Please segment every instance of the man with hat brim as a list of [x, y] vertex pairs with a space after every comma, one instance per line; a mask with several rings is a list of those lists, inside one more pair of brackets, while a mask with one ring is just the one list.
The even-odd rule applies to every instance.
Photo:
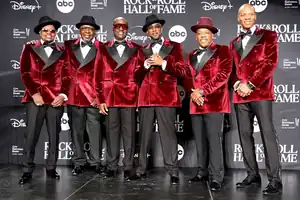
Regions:
[[46, 120], [46, 125], [49, 138], [49, 149], [47, 150], [46, 173], [48, 177], [58, 179], [60, 178], [56, 171], [56, 163], [58, 156], [58, 152], [59, 134], [61, 130], [61, 119], [64, 107], [63, 107], [65, 95], [61, 89], [61, 72], [64, 62], [63, 50], [54, 42], [57, 30], [61, 24], [60, 22], [52, 19], [48, 16], [44, 16], [40, 18], [38, 25], [34, 28], [34, 32], [40, 36], [40, 40], [33, 44], [25, 44], [21, 55], [20, 64], [21, 78], [25, 88], [25, 94], [22, 100], [26, 107], [27, 121], [27, 131], [25, 135], [24, 157], [23, 166], [23, 174], [19, 181], [19, 184], [23, 184], [27, 183], [31, 180], [35, 165], [34, 163], [35, 149], [42, 127], [44, 120]]
[[[96, 100], [96, 93], [93, 86], [93, 81], [95, 65], [96, 60], [101, 59], [97, 54], [97, 50], [102, 43], [95, 38], [96, 34], [96, 31], [100, 29], [99, 25], [96, 24], [95, 19], [91, 16], [83, 16], [80, 21], [76, 26], [80, 32], [80, 38], [73, 40], [64, 41], [65, 55], [65, 66], [63, 71], [62, 88], [68, 99], [67, 102], [67, 110], [70, 126], [74, 153], [72, 159], [74, 166], [72, 173], [75, 177], [76, 176], [84, 171], [84, 167], [89, 163], [91, 166], [95, 166], [97, 174], [101, 172], [102, 168], [100, 163], [102, 150], [101, 129], [100, 114], [98, 110], [98, 104]], [[85, 131], [88, 135], [90, 151], [88, 160], [84, 150], [85, 141], [84, 137]]]
[[95, 70], [94, 82], [100, 105], [99, 107], [100, 113], [106, 116], [106, 123], [107, 161], [106, 159], [107, 169], [104, 178], [116, 177], [116, 174], [120, 156], [120, 139], [122, 136], [125, 156], [122, 161], [124, 165], [124, 180], [128, 180], [133, 170], [133, 162], [135, 146], [136, 124], [136, 111], [139, 85], [134, 76], [137, 69], [143, 65], [141, 46], [133, 42], [126, 39], [128, 31], [128, 21], [122, 17], [118, 17], [113, 20], [113, 32], [114, 38], [100, 46], [101, 59], [96, 63]]
[[243, 159], [247, 173], [246, 178], [236, 184], [236, 188], [245, 188], [254, 185], [261, 186], [261, 178], [258, 165], [256, 158], [255, 143], [253, 136], [253, 127], [254, 117], [257, 117], [265, 155], [265, 164], [269, 183], [263, 191], [263, 195], [272, 195], [282, 193], [281, 164], [279, 154], [279, 145], [277, 135], [272, 118], [273, 112], [272, 108], [274, 99], [274, 84], [273, 75], [278, 63], [278, 37], [276, 32], [270, 30], [262, 29], [256, 26], [256, 15], [255, 8], [249, 4], [243, 4], [238, 11], [238, 20], [242, 28], [241, 34], [230, 42], [230, 47], [234, 60], [234, 66], [232, 74], [232, 86], [234, 90], [233, 99], [237, 121], [237, 125], [239, 133], [240, 141], [243, 153]]
[[162, 36], [162, 27], [165, 23], [165, 20], [159, 18], [155, 15], [151, 15], [146, 18], [145, 23], [142, 29], [152, 39], [152, 43], [148, 44], [143, 48], [144, 64], [138, 71], [137, 76], [142, 82], [140, 87], [138, 101], [139, 114], [140, 139], [139, 165], [137, 169], [136, 174], [132, 179], [140, 179], [146, 177], [147, 161], [147, 152], [150, 140], [153, 130], [153, 124], [155, 120], [155, 115], [157, 120], [159, 129], [159, 133], [161, 140], [165, 167], [171, 177], [170, 180], [172, 184], [178, 184], [179, 182], [178, 172], [177, 139], [175, 129], [176, 108], [181, 107], [181, 102], [177, 88], [178, 78], [184, 77], [186, 73], [182, 53], [182, 48], [181, 44], [169, 40], [169, 39]]
[[184, 86], [190, 98], [190, 108], [191, 122], [196, 144], [198, 163], [198, 171], [196, 176], [188, 181], [191, 182], [204, 182], [209, 180], [210, 190], [219, 190], [222, 184], [224, 175], [223, 152], [222, 144], [224, 113], [230, 113], [230, 97], [227, 83], [229, 79], [232, 69], [232, 57], [228, 47], [223, 45], [219, 45], [213, 42], [213, 35], [219, 31], [213, 24], [212, 19], [208, 17], [200, 17], [197, 23], [190, 28], [195, 34], [198, 48], [188, 54], [186, 62], [188, 68], [188, 72], [184, 82]]

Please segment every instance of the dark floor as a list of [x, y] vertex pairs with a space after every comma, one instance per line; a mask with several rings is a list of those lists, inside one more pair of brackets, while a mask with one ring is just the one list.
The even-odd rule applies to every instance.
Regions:
[[61, 176], [61, 180], [47, 180], [43, 166], [38, 166], [35, 171], [33, 179], [30, 184], [21, 186], [17, 183], [22, 173], [19, 166], [14, 165], [12, 166], [0, 166], [0, 200], [43, 200], [47, 199], [52, 200], [135, 200], [167, 200], [171, 199], [182, 200], [194, 200], [192, 199], [202, 200], [264, 200], [268, 199], [273, 200], [300, 200], [300, 171], [283, 171], [283, 182], [284, 186], [282, 195], [273, 197], [263, 197], [262, 192], [267, 183], [265, 172], [262, 172], [263, 184], [262, 188], [251, 188], [244, 190], [238, 190], [234, 187], [236, 182], [243, 179], [246, 174], [244, 170], [229, 170], [225, 177], [223, 190], [216, 192], [210, 192], [205, 184], [188, 184], [186, 181], [194, 175], [195, 169], [187, 168], [181, 170], [180, 179], [181, 183], [177, 186], [170, 186], [169, 181], [169, 177], [161, 167], [150, 171], [148, 181], [142, 181], [123, 182], [122, 174], [116, 180], [108, 179], [104, 179], [97, 175], [92, 171], [88, 171], [77, 177], [71, 176], [71, 169], [66, 167], [58, 167], [57, 171]]

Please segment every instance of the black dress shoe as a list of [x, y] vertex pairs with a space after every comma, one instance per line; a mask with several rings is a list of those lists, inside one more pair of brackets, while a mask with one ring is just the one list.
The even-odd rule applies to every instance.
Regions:
[[131, 176], [127, 179], [128, 181], [133, 180], [145, 180], [147, 178], [147, 174], [145, 173], [143, 174], [138, 173], [134, 174], [133, 176]]
[[253, 184], [260, 186], [261, 184], [261, 177], [259, 175], [255, 176], [250, 176], [248, 175], [242, 182], [238, 182], [236, 185], [237, 188], [244, 188], [249, 186]]
[[221, 188], [221, 183], [215, 180], [212, 180], [210, 184], [210, 189], [213, 191], [220, 190]]
[[32, 173], [23, 173], [22, 177], [20, 178], [19, 183], [21, 185], [28, 183], [32, 178]]
[[60, 179], [60, 175], [54, 170], [46, 170], [47, 177], [54, 179], [60, 180], [58, 179]]
[[124, 170], [124, 180], [130, 181], [131, 174], [132, 174], [130, 170]]
[[197, 175], [191, 179], [188, 180], [189, 183], [200, 182], [204, 182], [208, 181], [208, 176], [205, 176]]
[[103, 174], [105, 172], [105, 168], [104, 167], [100, 165], [96, 165], [95, 172], [98, 174]]
[[75, 166], [73, 170], [72, 169], [72, 174], [73, 176], [77, 176], [78, 174], [83, 173], [83, 167], [79, 166]]
[[107, 170], [104, 175], [103, 178], [115, 178], [117, 173], [116, 172], [115, 170]]
[[171, 177], [170, 181], [172, 185], [176, 185], [179, 184], [179, 177], [175, 176], [171, 176]]
[[282, 191], [282, 183], [278, 181], [271, 181], [268, 185], [264, 191], [263, 189], [263, 194], [266, 195], [273, 195], [280, 194]]

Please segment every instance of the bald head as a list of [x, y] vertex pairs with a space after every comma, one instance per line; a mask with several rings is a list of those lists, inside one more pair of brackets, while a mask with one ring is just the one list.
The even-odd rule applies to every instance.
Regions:
[[118, 17], [113, 20], [113, 25], [118, 24], [121, 20], [122, 24], [127, 24], [128, 26], [128, 21], [123, 17]]
[[241, 25], [245, 31], [249, 29], [255, 24], [256, 20], [256, 14], [255, 9], [252, 5], [248, 4], [244, 4], [239, 8], [238, 13], [238, 20]]
[[255, 14], [255, 9], [252, 5], [247, 3], [248, 4], [244, 4], [239, 8], [238, 13], [239, 15], [242, 11], [247, 10], [252, 10]]

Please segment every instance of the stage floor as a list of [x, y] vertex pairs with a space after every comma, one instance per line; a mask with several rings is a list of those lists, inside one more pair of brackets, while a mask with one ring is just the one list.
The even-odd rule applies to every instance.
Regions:
[[239, 200], [300, 200], [300, 171], [283, 171], [283, 193], [279, 196], [267, 197], [262, 195], [262, 191], [267, 184], [266, 177], [266, 173], [262, 171], [263, 184], [261, 188], [252, 187], [247, 189], [239, 190], [235, 189], [235, 183], [243, 179], [247, 173], [243, 170], [228, 170], [224, 180], [224, 187], [219, 192], [210, 192], [206, 184], [190, 184], [186, 181], [193, 176], [196, 169], [188, 168], [184, 168], [180, 170], [180, 185], [174, 186], [170, 185], [169, 181], [169, 177], [166, 173], [163, 168], [157, 168], [150, 170], [148, 180], [144, 181], [138, 181], [124, 182], [122, 174], [118, 175], [117, 179], [104, 179], [97, 175], [92, 171], [87, 171], [79, 176], [75, 177], [71, 175], [71, 169], [64, 166], [58, 166], [57, 171], [61, 176], [61, 180], [50, 180], [46, 178], [45, 171], [43, 166], [37, 166], [31, 182], [23, 186], [17, 184], [22, 173], [20, 166], [14, 165], [0, 165], [0, 199], [5, 200], [97, 200], [172, 200]]

